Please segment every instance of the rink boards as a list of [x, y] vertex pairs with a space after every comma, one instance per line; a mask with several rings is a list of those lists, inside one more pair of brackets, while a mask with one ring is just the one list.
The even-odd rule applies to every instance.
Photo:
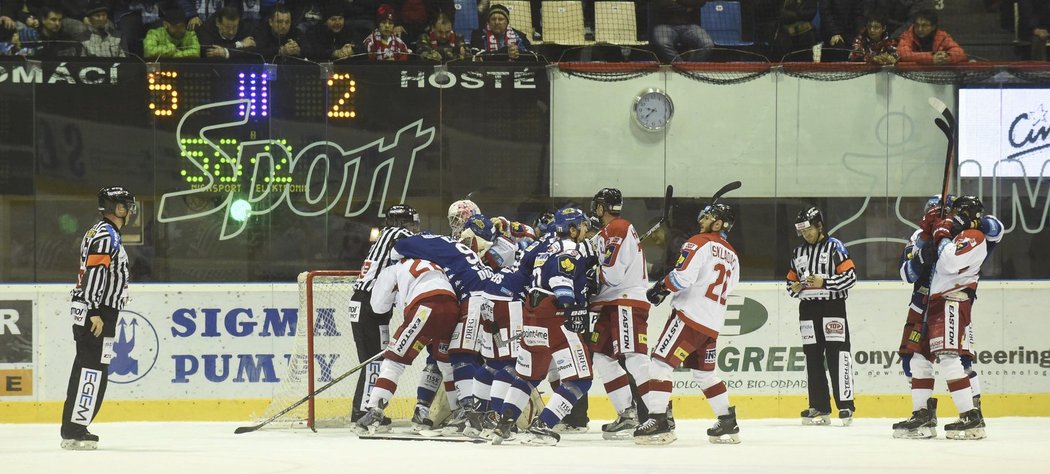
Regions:
[[[118, 330], [116, 366], [112, 366], [106, 404], [98, 420], [245, 420], [265, 407], [286, 370], [298, 308], [297, 286], [292, 284], [136, 284]], [[741, 283], [730, 300], [726, 326], [719, 340], [718, 368], [742, 417], [794, 417], [805, 406], [806, 380], [798, 326], [797, 300], [787, 297], [781, 282]], [[1050, 283], [1041, 281], [982, 281], [974, 311], [977, 363], [987, 416], [1050, 416], [1050, 343], [1046, 339], [1050, 324], [1043, 315], [1050, 302]], [[0, 422], [44, 422], [58, 419], [74, 352], [68, 313], [68, 287], [64, 285], [0, 285]], [[911, 288], [896, 282], [862, 282], [852, 291], [847, 305], [852, 344], [851, 358], [859, 416], [888, 417], [908, 412], [907, 386], [896, 354]], [[687, 371], [675, 373], [675, 415], [682, 418], [712, 416]], [[598, 382], [591, 391], [591, 419], [613, 418], [613, 412]], [[655, 342], [670, 310], [667, 302], [651, 311], [649, 340]], [[349, 322], [336, 320], [334, 330], [349, 332]], [[944, 395], [944, 383], [938, 380], [937, 392]]]

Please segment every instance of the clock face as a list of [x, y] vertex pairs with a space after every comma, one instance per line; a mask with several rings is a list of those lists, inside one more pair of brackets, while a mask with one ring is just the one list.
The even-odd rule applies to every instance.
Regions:
[[660, 131], [665, 129], [673, 116], [673, 104], [668, 96], [663, 92], [659, 90], [650, 89], [637, 97], [635, 102], [634, 111], [634, 117], [639, 126], [648, 131]]

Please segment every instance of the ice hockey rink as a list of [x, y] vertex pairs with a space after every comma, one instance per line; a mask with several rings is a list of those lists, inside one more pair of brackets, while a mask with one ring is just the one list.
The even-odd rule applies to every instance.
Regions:
[[350, 430], [265, 430], [238, 435], [232, 433], [242, 423], [94, 423], [91, 430], [101, 437], [98, 451], [65, 451], [60, 449], [57, 424], [0, 424], [0, 456], [6, 473], [221, 473], [354, 473], [417, 472], [574, 473], [651, 473], [725, 472], [742, 473], [885, 473], [936, 472], [946, 469], [963, 472], [1046, 473], [1050, 464], [1050, 418], [988, 418], [988, 438], [978, 441], [944, 440], [942, 431], [936, 440], [894, 440], [890, 434], [891, 419], [858, 418], [852, 426], [802, 426], [794, 419], [742, 419], [740, 445], [711, 445], [704, 434], [711, 420], [680, 420], [677, 429], [678, 441], [668, 446], [636, 446], [630, 441], [603, 441], [599, 435], [601, 421], [592, 421], [590, 433], [565, 435], [556, 447], [535, 447], [512, 444], [499, 446], [429, 441], [360, 440]]

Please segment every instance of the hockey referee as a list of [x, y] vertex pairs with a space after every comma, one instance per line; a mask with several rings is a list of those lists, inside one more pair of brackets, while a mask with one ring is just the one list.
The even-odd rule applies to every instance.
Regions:
[[855, 385], [853, 379], [850, 341], [845, 302], [849, 290], [856, 282], [854, 264], [841, 241], [826, 235], [822, 214], [818, 208], [812, 207], [798, 213], [795, 223], [795, 231], [805, 241], [794, 249], [787, 274], [787, 289], [790, 296], [800, 299], [799, 308], [800, 329], [806, 362], [809, 407], [801, 413], [802, 423], [808, 425], [827, 425], [830, 421], [830, 406], [827, 380], [825, 376], [825, 361], [842, 425], [850, 426], [855, 409], [854, 400]]
[[[359, 361], [365, 361], [383, 350], [385, 344], [389, 339], [389, 325], [392, 315], [391, 311], [379, 314], [372, 311], [370, 302], [372, 289], [380, 272], [390, 264], [391, 250], [398, 239], [418, 233], [420, 220], [418, 213], [413, 207], [401, 204], [390, 207], [386, 212], [385, 226], [370, 248], [361, 268], [359, 278], [354, 284], [350, 305], [351, 325]], [[367, 394], [363, 393], [366, 380], [371, 372], [366, 370], [365, 375], [358, 377], [357, 383], [352, 402], [351, 421], [356, 422], [365, 412], [363, 407], [367, 404]]]
[[92, 450], [97, 448], [98, 436], [90, 433], [87, 429], [102, 405], [106, 392], [109, 363], [114, 355], [113, 348], [119, 313], [126, 303], [129, 279], [129, 260], [122, 244], [120, 229], [126, 225], [137, 210], [137, 204], [134, 195], [122, 186], [100, 188], [97, 194], [97, 207], [102, 218], [86, 232], [81, 243], [79, 272], [75, 288], [71, 292], [71, 320], [76, 352], [69, 379], [61, 423], [61, 448], [72, 450]]

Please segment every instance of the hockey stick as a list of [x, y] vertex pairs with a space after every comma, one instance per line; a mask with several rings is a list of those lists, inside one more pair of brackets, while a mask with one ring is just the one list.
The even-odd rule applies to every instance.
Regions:
[[488, 440], [481, 438], [472, 438], [460, 436], [452, 437], [431, 437], [397, 434], [377, 434], [375, 435], [359, 435], [358, 438], [365, 440], [384, 440], [407, 441], [430, 441], [441, 442], [464, 443], [471, 443], [478, 444], [489, 443]]
[[668, 185], [666, 189], [662, 214], [659, 220], [646, 232], [640, 237], [639, 241], [644, 241], [656, 231], [668, 218], [673, 192], [673, 185]]
[[[372, 362], [382, 357], [385, 351], [380, 352], [329, 382], [268, 419], [258, 424], [250, 426], [238, 427], [234, 433], [239, 434], [252, 432], [261, 428], [277, 419], [323, 392], [349, 376], [357, 372]], [[311, 430], [316, 431], [311, 425]]]
[[742, 185], [741, 181], [734, 181], [729, 183], [728, 183], [721, 188], [713, 195], [711, 203], [712, 205], [716, 203], [720, 197], [729, 192], [737, 189], [741, 187]]
[[941, 190], [941, 204], [939, 213], [941, 218], [945, 217], [947, 209], [947, 199], [952, 175], [955, 150], [955, 132], [956, 122], [953, 114], [942, 101], [934, 97], [930, 97], [928, 101], [931, 107], [941, 114], [941, 117], [937, 117], [934, 121], [937, 126], [945, 135], [948, 143], [946, 154], [945, 165]]

